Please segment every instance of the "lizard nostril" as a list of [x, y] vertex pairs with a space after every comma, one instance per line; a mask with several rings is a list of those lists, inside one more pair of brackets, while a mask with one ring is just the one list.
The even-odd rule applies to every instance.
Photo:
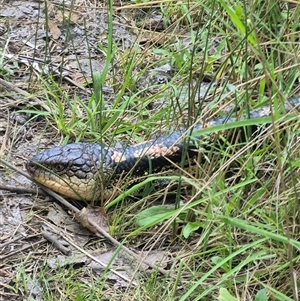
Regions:
[[36, 164], [32, 161], [28, 161], [26, 164], [26, 168], [29, 173], [32, 174], [35, 172], [36, 168]]

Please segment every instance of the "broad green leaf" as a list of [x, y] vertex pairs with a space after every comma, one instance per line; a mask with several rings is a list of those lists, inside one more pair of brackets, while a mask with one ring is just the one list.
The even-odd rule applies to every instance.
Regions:
[[223, 301], [237, 301], [237, 299], [229, 293], [227, 289], [223, 288], [220, 288], [218, 300]]
[[186, 224], [183, 230], [183, 235], [186, 239], [187, 238], [190, 236], [191, 232], [195, 232], [196, 231], [201, 227], [202, 223], [198, 222], [190, 222]]
[[255, 301], [268, 301], [267, 289], [264, 288], [264, 289], [259, 290], [255, 297]]
[[171, 208], [167, 208], [162, 206], [154, 206], [150, 208], [142, 211], [136, 216], [136, 221], [137, 225], [141, 227], [146, 226], [152, 226], [154, 222], [161, 222], [167, 217], [165, 216], [169, 216], [169, 213], [175, 212], [175, 210]]

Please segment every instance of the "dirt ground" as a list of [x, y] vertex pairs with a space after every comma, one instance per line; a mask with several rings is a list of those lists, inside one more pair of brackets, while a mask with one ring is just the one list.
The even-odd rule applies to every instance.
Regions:
[[[35, 154], [43, 150], [63, 143], [65, 138], [48, 116], [54, 114], [47, 99], [47, 93], [58, 91], [62, 94], [76, 96], [84, 103], [90, 99], [93, 92], [92, 85], [92, 73], [97, 72], [102, 73], [106, 67], [107, 49], [109, 45], [107, 4], [103, 1], [75, 0], [16, 1], [0, 0], [0, 181], [0, 300], [44, 300], [44, 289], [49, 284], [49, 291], [64, 295], [60, 290], [60, 282], [67, 281], [71, 274], [81, 273], [78, 277], [80, 283], [90, 285], [92, 278], [94, 283], [103, 276], [104, 266], [110, 262], [116, 246], [112, 241], [95, 235], [80, 225], [75, 219], [70, 210], [40, 190], [36, 186], [26, 175], [25, 162]], [[122, 88], [124, 76], [120, 71], [125, 64], [125, 59], [129, 63], [132, 49], [144, 53], [152, 44], [160, 45], [169, 37], [162, 18], [156, 9], [123, 9], [127, 4], [116, 1], [113, 12], [113, 45], [117, 48], [115, 64], [111, 66], [102, 89], [106, 105], [110, 106]], [[109, 284], [106, 292], [119, 293], [128, 288], [136, 273], [138, 260], [134, 260], [123, 250], [118, 254], [105, 284]], [[173, 75], [171, 68], [166, 62], [157, 67], [147, 52], [142, 58], [149, 60], [150, 67], [140, 76], [135, 88], [139, 92], [148, 87], [169, 82]], [[143, 253], [137, 246], [148, 244], [137, 236], [135, 244], [131, 247], [152, 266], [159, 261], [162, 269], [174, 266], [180, 261], [180, 256], [155, 250]], [[188, 78], [189, 86], [185, 85], [183, 78], [179, 80], [182, 91], [196, 90], [196, 103], [206, 93], [213, 95], [218, 93], [210, 78], [201, 78], [196, 72], [190, 75], [198, 78]], [[214, 52], [224, 42], [215, 37], [211, 37], [203, 42], [208, 52]], [[185, 48], [191, 49], [191, 35], [183, 30], [177, 37]], [[166, 102], [161, 95], [159, 94], [151, 104], [153, 111], [164, 106]], [[177, 102], [185, 109], [187, 92], [178, 93]], [[190, 250], [190, 241], [185, 240], [180, 248]], [[150, 272], [148, 265], [143, 265], [141, 274]], [[160, 237], [159, 244], [163, 245], [170, 237]], [[66, 279], [55, 279], [56, 274], [65, 275]], [[156, 91], [148, 89], [146, 95], [155, 95]], [[45, 85], [50, 85], [51, 89], [45, 93]], [[72, 113], [69, 107], [65, 112], [66, 116]], [[202, 48], [201, 41], [197, 41], [197, 47]], [[22, 172], [11, 168], [5, 162], [10, 164]], [[201, 83], [207, 79], [207, 86]], [[160, 132], [161, 128], [155, 130], [155, 134]], [[245, 238], [241, 232], [241, 242]], [[175, 127], [179, 124], [171, 124]]]
[[[91, 70], [101, 72], [104, 66], [105, 56], [96, 44], [107, 45], [107, 15], [105, 6], [101, 7], [100, 1], [93, 2], [81, 1], [62, 1], [61, 3], [52, 1], [4, 1], [0, 2], [0, 80], [0, 139], [1, 145], [0, 156], [21, 170], [25, 171], [24, 163], [34, 154], [41, 150], [61, 143], [61, 137], [56, 129], [47, 127], [46, 119], [42, 117], [33, 120], [30, 113], [21, 111], [32, 107], [47, 106], [38, 99], [44, 93], [38, 86], [36, 78], [50, 72], [54, 78], [62, 78], [61, 87], [67, 93], [78, 93], [82, 99], [87, 99], [91, 94], [91, 90], [83, 86], [91, 77]], [[96, 273], [101, 273], [101, 266], [81, 255], [80, 248], [89, 245], [85, 250], [101, 250], [93, 255], [107, 263], [111, 257], [111, 245], [103, 239], [98, 239], [78, 224], [59, 204], [49, 201], [49, 197], [37, 195], [37, 188], [29, 179], [0, 163], [0, 300], [42, 300], [38, 273], [39, 267], [46, 263], [44, 254], [48, 254], [46, 265], [55, 270], [57, 264], [67, 260], [67, 254], [80, 255], [76, 262], [80, 264], [84, 263]], [[130, 28], [125, 14], [121, 12], [114, 15], [114, 39], [123, 50], [131, 47], [136, 39], [136, 35]], [[67, 250], [65, 255], [52, 246], [45, 235], [48, 230], [52, 232]], [[111, 279], [115, 285], [122, 286], [124, 281], [119, 277]], [[113, 97], [112, 89], [108, 86], [103, 88], [108, 97]], [[70, 18], [66, 27], [66, 18]], [[120, 259], [123, 266], [125, 259]], [[12, 189], [8, 190], [9, 185]]]

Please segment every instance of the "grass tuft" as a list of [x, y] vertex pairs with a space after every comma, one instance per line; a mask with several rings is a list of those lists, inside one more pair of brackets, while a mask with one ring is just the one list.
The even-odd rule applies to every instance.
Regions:
[[[285, 113], [283, 102], [299, 94], [299, 26], [300, 6], [296, 3], [272, 0], [251, 2], [215, 0], [195, 1], [132, 1], [118, 8], [109, 0], [102, 16], [107, 29], [94, 39], [88, 23], [84, 22], [85, 40], [89, 43], [88, 54], [90, 69], [83, 85], [92, 86], [92, 91], [72, 88], [64, 80], [63, 75], [45, 74], [32, 78], [31, 92], [43, 91], [41, 97], [46, 104], [43, 108], [29, 106], [19, 112], [31, 115], [30, 121], [44, 119], [48, 132], [50, 127], [61, 135], [63, 143], [74, 141], [102, 142], [110, 146], [126, 146], [144, 141], [219, 116], [228, 116], [236, 121], [194, 131], [192, 135], [204, 137], [199, 146], [202, 150], [195, 172], [178, 165], [179, 175], [152, 175], [125, 189], [122, 194], [105, 205], [111, 220], [111, 234], [127, 245], [137, 250], [153, 251], [164, 250], [171, 258], [166, 265], [177, 277], [163, 277], [154, 271], [140, 275], [137, 288], [116, 289], [106, 277], [107, 270], [101, 277], [87, 268], [53, 270], [49, 268], [35, 267], [40, 271], [39, 280], [44, 300], [243, 300], [299, 300], [300, 277], [299, 258], [299, 120], [297, 113]], [[85, 9], [77, 7], [74, 0], [71, 8], [64, 12], [64, 4], [56, 8], [63, 11], [64, 20], [62, 27], [66, 33], [61, 59], [65, 63], [67, 49], [73, 52], [80, 63], [80, 55], [73, 43], [74, 39], [72, 16]], [[8, 285], [7, 289], [26, 296], [29, 276], [23, 266], [15, 278], [15, 287]], [[271, 116], [249, 119], [250, 112], [265, 105], [274, 107]], [[11, 70], [5, 66], [0, 50], [0, 75], [7, 79], [11, 78]], [[96, 70], [92, 64], [95, 53], [102, 58], [102, 70]], [[45, 59], [52, 55], [48, 31], [46, 48], [42, 55]], [[152, 189], [157, 181], [166, 181], [169, 185], [163, 190]], [[162, 29], [156, 30], [146, 25], [156, 19]], [[46, 30], [50, 31], [51, 14], [47, 14]], [[138, 200], [129, 198], [137, 191], [142, 192]], [[104, 91], [108, 85], [114, 92], [108, 96]], [[261, 129], [253, 135], [253, 127]]]

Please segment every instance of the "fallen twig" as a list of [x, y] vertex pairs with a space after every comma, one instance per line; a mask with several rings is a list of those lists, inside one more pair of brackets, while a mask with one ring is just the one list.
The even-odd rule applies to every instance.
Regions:
[[[145, 264], [154, 269], [156, 269], [161, 273], [165, 275], [172, 276], [169, 271], [159, 267], [156, 265], [149, 262], [148, 262], [119, 242], [115, 239], [108, 233], [97, 224], [90, 220], [90, 224], [100, 233], [114, 245], [120, 248], [140, 262]], [[72, 211], [78, 214], [80, 210], [72, 205], [62, 197], [56, 193], [37, 182], [33, 179], [26, 173], [21, 170], [20, 170], [11, 164], [2, 159], [0, 159], [0, 163], [1, 163], [30, 179], [39, 186], [48, 194], [52, 196], [62, 204]]]

